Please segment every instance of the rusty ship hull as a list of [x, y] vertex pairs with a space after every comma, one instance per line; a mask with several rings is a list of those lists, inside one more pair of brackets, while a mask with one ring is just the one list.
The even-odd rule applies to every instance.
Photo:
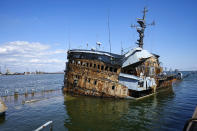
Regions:
[[111, 58], [107, 53], [94, 51], [82, 50], [71, 50], [69, 51], [68, 52], [68, 60], [69, 60], [66, 67], [65, 78], [65, 86], [66, 86], [64, 90], [75, 94], [79, 94], [92, 96], [107, 97], [118, 97], [123, 98], [127, 96], [127, 87], [119, 83], [118, 82], [118, 74], [121, 72], [120, 67], [121, 66], [114, 62], [112, 66], [112, 64], [108, 62]]
[[[124, 67], [122, 66], [122, 62], [125, 56], [123, 56], [106, 52], [89, 50], [68, 50], [68, 61], [66, 65], [64, 85], [64, 91], [75, 94], [91, 96], [102, 97], [127, 98], [138, 98], [155, 93], [162, 89], [166, 88], [170, 88], [172, 86], [173, 76], [165, 76], [159, 77], [154, 73], [160, 74], [162, 68], [153, 62], [157, 61], [158, 56], [149, 57], [144, 60], [145, 58], [139, 62], [131, 65]], [[146, 77], [149, 73], [153, 76]], [[143, 72], [143, 75], [139, 73], [139, 72]], [[154, 66], [149, 65], [154, 63]], [[151, 73], [150, 68], [153, 69]]]

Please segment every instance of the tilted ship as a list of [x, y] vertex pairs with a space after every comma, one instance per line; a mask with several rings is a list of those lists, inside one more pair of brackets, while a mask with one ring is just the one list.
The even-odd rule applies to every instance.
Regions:
[[68, 62], [66, 64], [65, 76], [64, 81], [64, 86], [63, 90], [70, 93], [91, 96], [105, 97], [126, 98], [138, 98], [156, 93], [157, 92], [162, 89], [171, 87], [174, 77], [171, 75], [167, 75], [164, 73], [159, 61], [159, 55], [153, 54], [148, 51], [143, 49], [144, 32], [147, 25], [145, 19], [147, 10], [148, 9], [144, 8], [143, 15], [143, 19], [137, 19], [137, 23], [140, 25], [133, 25], [137, 30], [139, 34], [139, 38], [137, 41], [138, 47], [133, 49], [122, 55], [116, 54], [109, 52], [100, 51], [96, 50], [90, 50], [76, 49], [68, 50], [67, 55]]

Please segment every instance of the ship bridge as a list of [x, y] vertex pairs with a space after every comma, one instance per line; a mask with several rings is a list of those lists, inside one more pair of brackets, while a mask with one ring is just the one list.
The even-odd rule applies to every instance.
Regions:
[[125, 54], [122, 60], [122, 68], [124, 68], [130, 65], [132, 65], [138, 63], [147, 59], [151, 57], [159, 58], [159, 56], [155, 54], [153, 54], [149, 52], [148, 51], [143, 49], [139, 47], [138, 47], [136, 48], [135, 48], [131, 50], [127, 53]]
[[83, 59], [96, 60], [100, 60], [100, 61], [114, 65], [118, 65], [121, 66], [122, 60], [124, 56], [122, 55], [120, 55], [112, 53], [102, 51], [94, 50], [90, 50], [76, 49], [72, 49], [74, 50], [69, 50], [68, 53], [68, 59]]

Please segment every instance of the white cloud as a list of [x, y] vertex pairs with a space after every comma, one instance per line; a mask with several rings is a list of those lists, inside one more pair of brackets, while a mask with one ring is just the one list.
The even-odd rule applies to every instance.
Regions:
[[15, 41], [6, 43], [0, 45], [0, 64], [2, 71], [4, 67], [5, 68], [13, 68], [10, 70], [14, 72], [17, 71], [22, 72], [27, 70], [28, 68], [28, 71], [42, 70], [47, 71], [61, 71], [64, 69], [65, 65], [66, 54], [66, 50], [60, 49], [53, 50], [51, 46], [37, 42], [30, 42], [32, 43], [25, 41]]
[[34, 42], [30, 43], [26, 41], [13, 41], [15, 42], [11, 42], [7, 43], [0, 47], [0, 54], [4, 53], [3, 54], [15, 53], [19, 52], [20, 53], [34, 53], [49, 49], [50, 47], [51, 46], [41, 44], [38, 42]]

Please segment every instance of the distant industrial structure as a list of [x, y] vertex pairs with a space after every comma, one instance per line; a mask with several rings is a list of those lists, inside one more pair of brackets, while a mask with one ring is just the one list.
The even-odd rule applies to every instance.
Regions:
[[25, 72], [20, 73], [18, 72], [12, 72], [8, 69], [10, 68], [6, 68], [6, 69], [5, 73], [2, 73], [1, 70], [1, 65], [0, 67], [0, 75], [31, 75], [44, 74], [62, 74], [65, 72], [45, 72], [37, 70], [34, 72], [27, 71]]

